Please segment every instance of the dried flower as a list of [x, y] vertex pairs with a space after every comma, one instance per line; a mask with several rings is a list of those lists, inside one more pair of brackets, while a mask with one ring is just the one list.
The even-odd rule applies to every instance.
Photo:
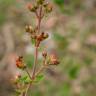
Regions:
[[27, 6], [27, 7], [31, 12], [35, 12], [37, 10], [38, 6], [36, 5], [32, 5], [30, 2]]
[[42, 32], [41, 34], [37, 36], [37, 40], [40, 41], [44, 40], [44, 39], [48, 38], [49, 34], [48, 36], [48, 33], [46, 33]]
[[51, 4], [48, 3], [44, 5], [46, 12], [49, 13], [52, 11], [53, 7]]
[[31, 25], [26, 25], [25, 28], [26, 32], [31, 33], [33, 33], [33, 30]]
[[33, 7], [33, 6], [30, 2], [27, 6], [27, 7], [30, 11]]
[[37, 42], [36, 46], [38, 47], [41, 41], [46, 40], [44, 39], [48, 38], [49, 35], [46, 33], [42, 32], [42, 33], [36, 36], [36, 40]]
[[21, 69], [22, 69], [26, 68], [25, 64], [24, 64], [22, 59], [24, 58], [21, 56], [17, 58], [19, 59], [16, 60], [16, 66]]
[[47, 39], [49, 37], [48, 33], [45, 33], [43, 37], [45, 39]]
[[45, 59], [47, 55], [47, 53], [48, 52], [44, 51], [43, 50], [42, 55]]
[[43, 32], [37, 36], [37, 40], [40, 41], [42, 41], [43, 40], [44, 32]]
[[50, 57], [50, 65], [58, 65], [59, 63], [59, 62], [55, 54], [51, 54]]

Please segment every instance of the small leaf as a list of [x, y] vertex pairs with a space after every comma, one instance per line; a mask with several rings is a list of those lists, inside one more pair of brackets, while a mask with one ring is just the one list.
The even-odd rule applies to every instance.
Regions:
[[25, 81], [26, 84], [27, 82], [27, 84], [33, 81], [28, 77]]
[[26, 80], [28, 76], [22, 76], [20, 79], [22, 82]]
[[35, 44], [35, 40], [33, 39], [31, 39], [32, 46], [33, 45]]
[[28, 83], [32, 82], [32, 81], [29, 77], [28, 75], [25, 75], [21, 77], [20, 80], [21, 82]]
[[34, 81], [34, 83], [37, 83], [41, 81], [42, 79], [43, 81], [44, 76], [42, 75], [38, 75]]

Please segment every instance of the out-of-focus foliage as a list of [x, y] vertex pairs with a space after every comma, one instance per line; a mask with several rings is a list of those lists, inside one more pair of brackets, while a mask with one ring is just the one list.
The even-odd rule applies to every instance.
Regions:
[[32, 66], [34, 62], [34, 56], [29, 54], [29, 55], [24, 56], [24, 59], [29, 68], [32, 68]]
[[8, 12], [10, 8], [11, 5], [15, 3], [15, 0], [0, 0], [0, 26], [3, 22], [4, 24], [4, 21], [6, 21], [8, 17], [6, 16], [8, 16]]
[[81, 0], [53, 0], [59, 7], [61, 11], [65, 14], [69, 14], [70, 15], [74, 13], [77, 9], [81, 7], [82, 8], [81, 4]]

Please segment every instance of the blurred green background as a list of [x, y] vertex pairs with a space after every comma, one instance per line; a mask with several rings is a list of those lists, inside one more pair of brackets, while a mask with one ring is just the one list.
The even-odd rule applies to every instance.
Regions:
[[[39, 48], [41, 52], [45, 47], [48, 49], [47, 51], [51, 52], [55, 52], [58, 56], [60, 61], [60, 65], [51, 68], [46, 70], [44, 73], [44, 80], [43, 80], [38, 84], [34, 85], [30, 91], [29, 89], [29, 96], [96, 96], [96, 0], [46, 0], [53, 4], [53, 12], [46, 17], [44, 19], [42, 23], [42, 28], [45, 32], [49, 32], [50, 36], [48, 40], [45, 41], [42, 45], [43, 47]], [[25, 34], [25, 29], [24, 29], [26, 24], [30, 24], [34, 25], [35, 23], [34, 14], [30, 13], [27, 8], [26, 6], [28, 2], [32, 1], [34, 0], [0, 0], [0, 96], [13, 96], [15, 95], [14, 90], [14, 86], [11, 82], [11, 78], [13, 78], [17, 73], [22, 72], [16, 68], [15, 63], [15, 57], [18, 55], [24, 55], [25, 60], [26, 64], [28, 64], [30, 71], [34, 60], [34, 47], [30, 41], [30, 39], [26, 33]], [[41, 54], [38, 59], [41, 60]]]

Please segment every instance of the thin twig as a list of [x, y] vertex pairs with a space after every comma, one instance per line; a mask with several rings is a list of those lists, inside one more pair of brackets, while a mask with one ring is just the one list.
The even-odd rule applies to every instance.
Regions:
[[35, 77], [39, 75], [45, 68], [45, 66], [42, 66], [37, 72], [35, 75]]
[[41, 19], [42, 13], [42, 6], [40, 6], [40, 10], [38, 20], [38, 33], [40, 33], [40, 29], [41, 21], [42, 17]]
[[34, 79], [36, 68], [38, 56], [38, 47], [35, 47], [35, 57], [34, 64], [33, 68], [32, 79]]
[[29, 83], [24, 94], [24, 96], [27, 96], [28, 90], [30, 89], [31, 85], [31, 83]]
[[39, 18], [38, 12], [36, 11], [35, 13], [37, 18]]
[[[37, 59], [38, 59], [38, 47], [37, 46], [35, 47], [35, 60], [34, 60], [33, 73], [32, 73], [32, 79], [34, 79], [34, 76], [35, 76], [36, 66], [37, 65]], [[39, 17], [37, 19], [38, 19], [38, 33], [40, 33], [40, 24], [41, 24], [42, 6], [40, 7]], [[36, 42], [37, 43], [37, 42]], [[37, 44], [36, 44], [37, 45]]]
[[32, 79], [30, 74], [27, 69], [27, 67], [25, 70], [28, 75], [30, 79]]
[[38, 75], [47, 67], [46, 62], [46, 58], [44, 58], [43, 62], [43, 66], [38, 70], [35, 76], [36, 77]]
[[[37, 65], [37, 61], [38, 61], [38, 47], [37, 46], [35, 46], [35, 58], [34, 59], [33, 71], [32, 71], [32, 80], [34, 80], [34, 79], [36, 75], [35, 74], [37, 74], [38, 75], [44, 69], [44, 66], [43, 67], [41, 67], [41, 69], [36, 73], [36, 65]], [[37, 28], [38, 28], [38, 33], [40, 33], [41, 18], [42, 19], [42, 6], [40, 8], [39, 14], [37, 12], [35, 13], [38, 20], [38, 25], [37, 25]], [[28, 84], [27, 88], [26, 88], [26, 92], [24, 93], [24, 96], [27, 96], [28, 91], [31, 85], [32, 85], [32, 82]], [[26, 70], [27, 74], [31, 77], [28, 71]], [[37, 43], [37, 42], [36, 42]], [[36, 44], [37, 45], [37, 44]]]

